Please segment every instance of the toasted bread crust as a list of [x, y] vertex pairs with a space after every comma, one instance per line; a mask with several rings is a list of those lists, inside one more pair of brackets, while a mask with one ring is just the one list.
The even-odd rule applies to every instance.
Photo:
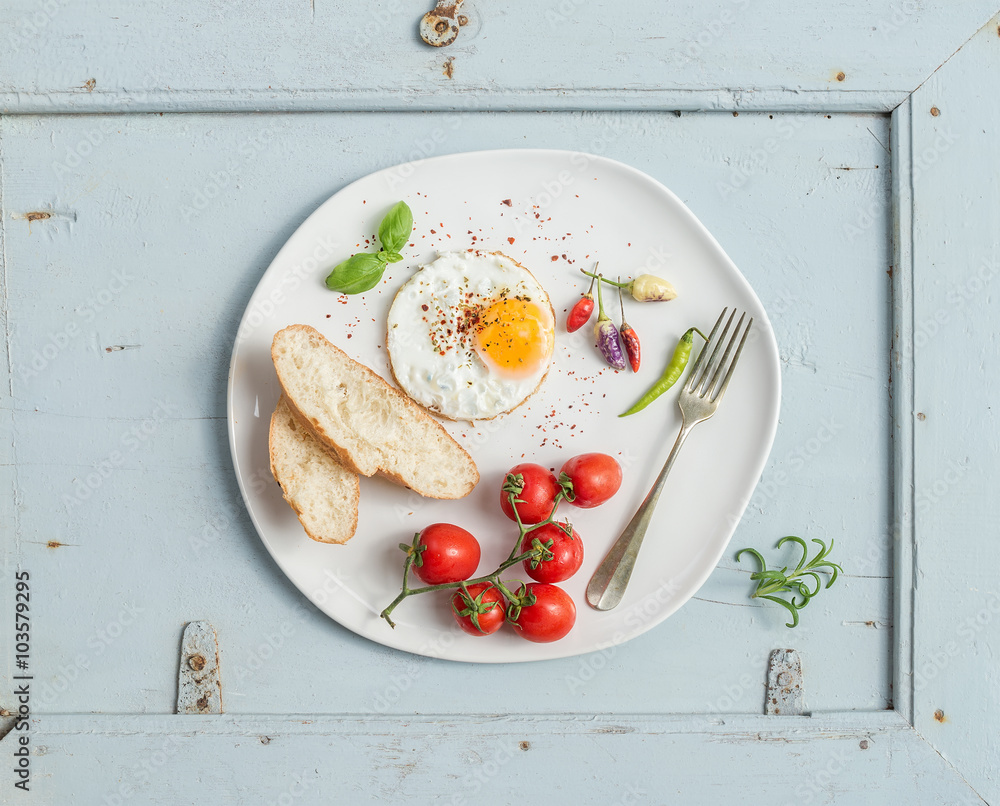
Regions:
[[324, 447], [345, 467], [361, 475], [382, 475], [395, 483], [413, 490], [424, 497], [435, 498], [460, 498], [469, 494], [479, 481], [479, 472], [470, 454], [445, 430], [441, 424], [407, 395], [394, 387], [368, 367], [354, 360], [310, 325], [297, 324], [289, 326], [275, 335], [272, 345], [272, 359], [278, 367], [276, 347], [280, 333], [290, 331], [304, 334], [312, 342], [332, 351], [378, 389], [380, 393], [395, 400], [399, 407], [415, 420], [423, 422], [447, 442], [468, 463], [469, 479], [460, 494], [455, 496], [437, 494], [430, 490], [422, 490], [406, 483], [403, 478], [382, 466], [371, 469], [360, 467], [349, 449], [337, 441], [335, 436], [327, 432], [319, 421], [306, 415], [289, 392], [279, 369], [278, 376], [290, 409], [300, 422], [304, 424]]
[[[357, 475], [348, 471], [351, 477], [348, 481], [351, 490], [345, 504], [344, 511], [350, 524], [343, 537], [333, 537], [319, 534], [311, 530], [295, 497], [286, 490], [287, 480], [283, 484], [282, 475], [278, 468], [277, 455], [278, 431], [285, 427], [283, 421], [287, 414], [292, 412], [288, 399], [282, 394], [271, 417], [269, 428], [269, 461], [272, 475], [281, 487], [283, 497], [295, 513], [308, 537], [317, 542], [341, 545], [347, 543], [356, 532], [358, 521], [360, 487]], [[318, 449], [324, 447], [312, 434], [308, 428], [303, 428], [304, 433], [314, 440]]]
[[350, 453], [338, 446], [317, 421], [308, 417], [298, 408], [293, 400], [283, 391], [282, 396], [287, 403], [289, 409], [300, 424], [310, 432], [325, 451], [345, 468], [358, 475], [370, 475], [362, 470], [352, 461]]

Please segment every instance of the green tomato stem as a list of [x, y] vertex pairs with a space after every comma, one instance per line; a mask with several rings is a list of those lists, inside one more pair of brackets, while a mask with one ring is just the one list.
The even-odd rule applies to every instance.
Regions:
[[[413, 588], [409, 588], [409, 574], [414, 562], [415, 552], [409, 551], [404, 562], [402, 584], [400, 593], [379, 615], [394, 629], [395, 625], [390, 615], [400, 603], [410, 596], [441, 590], [457, 589], [484, 582], [491, 583], [509, 600], [517, 599], [515, 594], [507, 588], [500, 579], [500, 575], [509, 568], [519, 563], [540, 557], [545, 550], [541, 545], [533, 547], [526, 552], [518, 553], [526, 535], [532, 531], [554, 522], [560, 502], [568, 497], [564, 487], [553, 498], [553, 507], [546, 519], [536, 524], [524, 524], [521, 520], [515, 504], [518, 493], [509, 492], [508, 496], [518, 527], [518, 538], [509, 556], [492, 573], [472, 579]], [[419, 532], [414, 539], [415, 544], [419, 539]]]

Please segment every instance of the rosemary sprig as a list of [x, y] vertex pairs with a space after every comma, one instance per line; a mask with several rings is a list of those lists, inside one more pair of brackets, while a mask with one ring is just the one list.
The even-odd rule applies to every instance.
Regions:
[[[786, 542], [793, 541], [801, 547], [802, 555], [796, 567], [789, 573], [787, 566], [779, 570], [769, 570], [761, 553], [751, 548], [743, 548], [735, 555], [738, 562], [743, 553], [748, 553], [756, 557], [761, 569], [751, 574], [751, 580], [757, 581], [757, 588], [750, 597], [766, 599], [782, 606], [791, 613], [792, 623], [786, 623], [787, 627], [794, 628], [799, 623], [799, 613], [822, 588], [828, 588], [836, 581], [838, 574], [843, 571], [840, 565], [826, 559], [835, 544], [832, 538], [828, 548], [822, 540], [816, 539], [811, 540], [820, 546], [820, 550], [812, 560], [808, 559], [808, 546], [802, 538], [794, 536], [786, 536], [777, 541], [776, 548], [781, 548]], [[824, 586], [819, 571], [825, 572], [830, 577]], [[787, 600], [779, 596], [784, 593], [792, 594]], [[808, 583], [810, 577], [816, 586], [812, 589]]]

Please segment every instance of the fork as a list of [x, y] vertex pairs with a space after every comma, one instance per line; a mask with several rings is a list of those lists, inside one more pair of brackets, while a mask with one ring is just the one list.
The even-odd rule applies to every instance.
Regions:
[[[605, 611], [616, 607], [623, 597], [634, 567], [644, 537], [668, 475], [684, 442], [694, 426], [714, 415], [728, 386], [753, 322], [751, 316], [740, 338], [740, 331], [747, 314], [742, 314], [721, 357], [719, 351], [728, 334], [736, 313], [735, 307], [717, 340], [716, 336], [728, 311], [728, 307], [723, 310], [700, 353], [679, 395], [679, 405], [682, 417], [682, 425], [673, 447], [651, 490], [593, 575], [586, 590], [587, 601], [595, 609]], [[731, 362], [727, 364], [738, 338], [738, 344]], [[705, 360], [711, 348], [710, 359]]]

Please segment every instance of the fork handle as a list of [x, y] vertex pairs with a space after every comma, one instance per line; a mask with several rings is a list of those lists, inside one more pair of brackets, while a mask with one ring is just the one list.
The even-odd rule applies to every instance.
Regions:
[[654, 484], [630, 521], [600, 564], [589, 582], [586, 592], [587, 601], [594, 608], [601, 611], [607, 611], [617, 606], [623, 597], [649, 524], [668, 475], [683, 444], [695, 423], [684, 422], [668, 457]]

